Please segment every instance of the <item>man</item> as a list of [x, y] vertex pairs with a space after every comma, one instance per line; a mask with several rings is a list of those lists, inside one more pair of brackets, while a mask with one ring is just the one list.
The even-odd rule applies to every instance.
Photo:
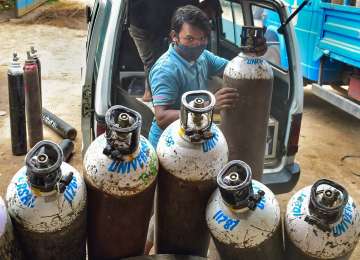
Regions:
[[145, 92], [143, 96], [143, 101], [147, 102], [151, 101], [152, 98], [150, 90], [148, 86], [148, 74], [150, 69], [155, 62], [166, 50], [168, 46], [167, 38], [169, 35], [171, 17], [177, 8], [186, 5], [198, 5], [211, 16], [214, 16], [222, 10], [218, 0], [166, 0], [129, 0], [129, 33], [134, 41], [143, 64], [146, 78], [145, 81]]
[[[149, 75], [150, 85], [153, 96], [153, 103], [155, 111], [155, 117], [152, 124], [149, 135], [149, 140], [155, 148], [162, 132], [167, 126], [179, 118], [179, 112], [182, 94], [191, 90], [208, 89], [208, 80], [211, 76], [222, 75], [224, 69], [228, 62], [227, 60], [217, 56], [210, 52], [205, 50], [208, 42], [208, 37], [210, 33], [210, 26], [209, 19], [203, 11], [196, 7], [191, 5], [187, 5], [176, 10], [172, 18], [170, 38], [172, 41], [167, 52], [160, 57], [153, 66]], [[239, 96], [236, 89], [224, 87], [215, 93], [216, 101], [216, 110], [225, 109], [231, 107], [238, 100]]]
[[147, 79], [150, 68], [161, 55], [166, 51], [167, 45], [166, 39], [169, 33], [171, 16], [178, 7], [189, 4], [197, 4], [198, 0], [171, 0], [173, 1], [165, 0], [129, 0], [129, 33], [133, 39], [138, 51], [140, 57], [144, 66], [145, 78], [145, 91], [143, 97], [143, 101], [147, 102], [151, 101], [151, 93], [149, 88]]

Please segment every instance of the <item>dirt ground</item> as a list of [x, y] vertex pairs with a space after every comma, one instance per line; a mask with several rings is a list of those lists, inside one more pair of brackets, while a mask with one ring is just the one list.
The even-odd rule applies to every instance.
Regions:
[[[86, 27], [83, 12], [80, 8], [84, 3], [69, 4], [64, 0], [55, 4], [55, 8], [50, 10], [33, 20], [31, 25], [14, 22], [4, 22], [0, 24], [0, 37], [1, 41], [0, 56], [0, 111], [5, 111], [6, 115], [0, 117], [0, 195], [4, 196], [9, 181], [16, 172], [24, 163], [24, 156], [12, 156], [11, 151], [8, 102], [7, 77], [6, 73], [8, 64], [13, 51], [17, 51], [23, 60], [30, 46], [35, 46], [39, 51], [42, 63], [43, 105], [45, 107], [75, 127], [78, 131], [78, 135], [75, 141], [75, 153], [71, 161], [72, 165], [80, 171], [82, 167], [80, 150], [81, 149], [80, 112], [81, 84], [81, 69], [84, 60], [86, 36]], [[286, 208], [286, 203], [294, 192], [305, 186], [310, 185], [320, 178], [327, 178], [338, 182], [345, 186], [360, 206], [360, 121], [333, 107], [313, 95], [308, 87], [305, 90], [304, 110], [300, 141], [300, 149], [296, 159], [300, 164], [302, 171], [300, 179], [293, 192], [276, 196], [280, 202], [282, 210]], [[58, 142], [62, 139], [46, 127], [45, 127], [44, 138]], [[351, 259], [360, 259], [360, 246], [358, 245]]]

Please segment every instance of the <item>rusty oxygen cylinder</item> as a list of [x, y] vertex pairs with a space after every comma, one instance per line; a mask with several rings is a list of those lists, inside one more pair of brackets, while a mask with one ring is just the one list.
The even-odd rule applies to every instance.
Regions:
[[50, 141], [40, 141], [28, 153], [25, 160], [26, 166], [22, 167], [13, 177], [7, 189], [6, 198], [9, 214], [14, 225], [15, 235], [19, 241], [26, 259], [49, 260], [77, 259], [82, 260], [86, 260], [86, 190], [84, 180], [78, 171], [70, 165], [63, 161], [63, 154], [61, 148], [56, 144]]
[[122, 106], [118, 105], [110, 108], [105, 114], [106, 126], [106, 132], [95, 139], [87, 149], [84, 160], [84, 175], [87, 185], [89, 201], [88, 206], [88, 255], [90, 260], [97, 259], [118, 259], [132, 256], [143, 255], [149, 222], [153, 205], [158, 169], [158, 161], [156, 153], [149, 141], [140, 135], [142, 121], [140, 113]]
[[41, 62], [39, 57], [38, 52], [32, 45], [30, 48], [30, 50], [31, 58], [34, 59], [37, 65], [38, 71], [39, 82], [40, 94], [40, 98], [42, 104], [42, 81], [41, 66]]
[[207, 256], [209, 241], [210, 237], [204, 216], [207, 202], [210, 196], [216, 187], [216, 175], [228, 160], [228, 149], [225, 138], [217, 126], [212, 123], [215, 98], [209, 91], [188, 91], [182, 95], [181, 118], [169, 125], [161, 135], [157, 148], [160, 165], [155, 216], [155, 253], [160, 254], [181, 254], [203, 256]]
[[[248, 26], [243, 26], [241, 36], [242, 52], [229, 62], [225, 69], [223, 78], [226, 86], [237, 89], [240, 97], [234, 108], [231, 108], [221, 111], [221, 128], [225, 136], [229, 146], [229, 160], [241, 160], [247, 162], [251, 167], [253, 174], [253, 179], [260, 181], [263, 173], [267, 128], [269, 117], [273, 86], [273, 74], [271, 66], [259, 56], [263, 55], [266, 51], [264, 32], [263, 28]], [[257, 50], [262, 47], [261, 51]]]
[[285, 253], [286, 259], [299, 260], [311, 260], [330, 259], [335, 260], [355, 259], [350, 257], [359, 240], [360, 234], [360, 216], [358, 208], [353, 199], [344, 187], [330, 180], [324, 179], [320, 179], [311, 186], [306, 187], [300, 190], [292, 196], [288, 203], [284, 220], [285, 234]]
[[28, 51], [28, 58], [25, 62], [24, 69], [24, 81], [25, 93], [26, 115], [27, 119], [28, 131], [29, 146], [32, 147], [37, 143], [43, 139], [43, 128], [41, 115], [42, 109], [41, 97], [37, 65], [34, 59], [32, 59]]
[[265, 259], [270, 260], [279, 260], [283, 259], [283, 249], [280, 208], [274, 194], [264, 185], [256, 180], [252, 180], [252, 175], [250, 167], [242, 161], [235, 160], [228, 163], [220, 172], [217, 177], [218, 188], [211, 197], [208, 204], [206, 212], [206, 221], [221, 259], [226, 260], [261, 260]]
[[25, 107], [24, 79], [23, 67], [21, 67], [17, 53], [13, 53], [13, 60], [9, 67], [8, 72], [8, 83], [9, 101], [10, 119], [11, 135], [12, 153], [15, 155], [22, 155], [26, 154], [27, 150], [26, 122]]
[[13, 226], [9, 216], [4, 202], [2, 198], [0, 196], [0, 259], [3, 260], [20, 260], [22, 259], [22, 255], [16, 239], [15, 238], [13, 230]]

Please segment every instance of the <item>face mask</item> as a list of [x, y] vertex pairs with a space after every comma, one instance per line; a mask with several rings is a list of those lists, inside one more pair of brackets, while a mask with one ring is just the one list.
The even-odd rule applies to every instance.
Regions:
[[202, 53], [206, 48], [207, 45], [206, 44], [202, 44], [197, 46], [192, 47], [181, 44], [176, 44], [177, 48], [180, 52], [186, 59], [190, 61], [194, 61], [197, 60]]

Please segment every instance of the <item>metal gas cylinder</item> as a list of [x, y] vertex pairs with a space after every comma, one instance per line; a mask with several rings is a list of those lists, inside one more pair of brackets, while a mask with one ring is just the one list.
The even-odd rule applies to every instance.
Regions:
[[5, 260], [17, 260], [22, 259], [21, 257], [21, 253], [19, 249], [17, 241], [15, 239], [13, 231], [13, 227], [10, 219], [4, 202], [2, 198], [0, 196], [0, 259]]
[[228, 149], [225, 138], [217, 126], [212, 122], [215, 99], [214, 95], [207, 91], [190, 91], [183, 94], [180, 119], [174, 122], [165, 129], [160, 138], [157, 148], [160, 166], [157, 195], [155, 234], [155, 251], [159, 254], [181, 254], [207, 256], [209, 241], [209, 235], [204, 217], [206, 205], [209, 197], [216, 187], [216, 175], [228, 160]]
[[283, 244], [282, 239], [280, 207], [274, 195], [266, 186], [255, 180], [252, 180], [252, 175], [250, 167], [242, 161], [235, 160], [228, 163], [220, 172], [217, 177], [218, 188], [211, 197], [208, 204], [206, 212], [206, 218], [207, 224], [221, 259], [228, 260], [244, 259], [260, 260], [264, 259], [271, 260], [276, 260], [283, 259]]
[[89, 147], [84, 157], [85, 180], [87, 184], [89, 200], [88, 207], [88, 245], [89, 259], [116, 259], [143, 254], [149, 222], [152, 210], [158, 169], [158, 161], [156, 153], [149, 141], [140, 135], [142, 121], [141, 116], [138, 112], [119, 105], [110, 108], [105, 114], [106, 126], [106, 133], [95, 139]]
[[354, 201], [344, 187], [330, 180], [322, 179], [317, 181], [314, 185], [303, 188], [292, 197], [288, 203], [284, 222], [285, 230], [285, 251], [287, 259], [297, 260], [320, 259], [349, 259], [352, 252], [355, 248], [360, 236], [360, 220], [359, 211]]
[[15, 155], [23, 155], [27, 153], [27, 147], [26, 124], [25, 105], [24, 82], [24, 75], [23, 68], [21, 67], [17, 53], [13, 53], [13, 58], [8, 70], [8, 81], [9, 103], [10, 119], [11, 135], [12, 153]]
[[41, 67], [41, 63], [40, 58], [38, 54], [38, 51], [33, 47], [35, 46], [31, 46], [30, 49], [30, 51], [28, 55], [29, 56], [33, 59], [34, 59], [37, 65], [38, 71], [39, 82], [40, 94], [40, 99], [42, 103], [42, 80]]
[[29, 146], [32, 147], [39, 141], [43, 140], [43, 128], [41, 115], [42, 111], [41, 95], [37, 63], [30, 55], [28, 51], [28, 58], [25, 62], [24, 69], [24, 82], [26, 106], [26, 114], [28, 130], [28, 134]]
[[71, 166], [63, 161], [63, 154], [61, 148], [55, 143], [48, 141], [41, 141], [34, 146], [29, 152], [26, 157], [26, 165], [19, 170], [12, 179], [8, 187], [6, 197], [9, 213], [14, 225], [16, 238], [18, 239], [26, 259], [46, 260], [51, 259], [85, 259], [86, 255], [86, 191], [83, 179], [79, 173]]
[[263, 173], [263, 167], [265, 151], [267, 128], [269, 117], [273, 86], [273, 74], [271, 66], [264, 60], [260, 56], [266, 52], [266, 48], [263, 28], [247, 26], [243, 26], [241, 36], [242, 52], [229, 62], [225, 69], [223, 77], [225, 86], [237, 89], [239, 94], [239, 100], [234, 107], [221, 111], [221, 128], [225, 136], [229, 146], [229, 160], [242, 160], [248, 163], [252, 170], [253, 178], [260, 181]]

